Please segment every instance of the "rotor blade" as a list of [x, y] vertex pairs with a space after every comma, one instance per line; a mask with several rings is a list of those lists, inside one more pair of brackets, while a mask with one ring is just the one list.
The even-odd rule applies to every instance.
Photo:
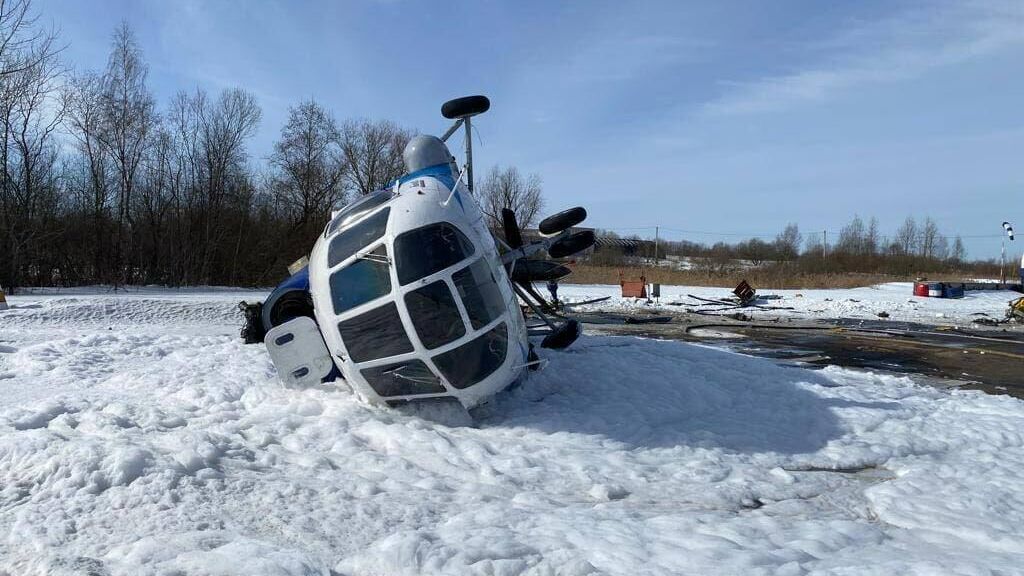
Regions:
[[523, 244], [521, 233], [514, 211], [507, 208], [502, 208], [502, 223], [506, 242], [512, 249], [520, 248]]

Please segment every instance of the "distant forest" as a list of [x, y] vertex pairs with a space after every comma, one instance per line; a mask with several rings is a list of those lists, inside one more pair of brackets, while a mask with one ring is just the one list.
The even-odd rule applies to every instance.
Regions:
[[214, 95], [198, 88], [179, 92], [167, 103], [158, 103], [147, 86], [147, 64], [127, 24], [114, 31], [108, 63], [103, 70], [72, 73], [61, 59], [61, 44], [56, 34], [40, 27], [28, 0], [3, 2], [0, 17], [0, 167], [0, 286], [106, 284], [196, 285], [200, 284], [273, 285], [283, 277], [288, 264], [305, 254], [338, 202], [385, 187], [403, 173], [401, 151], [413, 132], [388, 121], [347, 120], [341, 123], [315, 101], [297, 103], [264, 165], [252, 161], [246, 147], [261, 119], [261, 110], [253, 94], [235, 87]]
[[[743, 270], [755, 267], [761, 269], [764, 277], [779, 280], [787, 276], [800, 277], [827, 275], [857, 274], [889, 277], [893, 279], [911, 279], [930, 275], [948, 277], [999, 277], [1000, 263], [994, 260], [970, 261], [961, 237], [943, 235], [934, 220], [926, 218], [922, 221], [908, 216], [893, 235], [882, 234], [874, 216], [867, 221], [856, 215], [839, 232], [814, 232], [803, 234], [795, 223], [789, 224], [772, 239], [754, 238], [731, 243], [719, 242], [708, 244], [686, 241], [659, 241], [657, 252], [660, 257], [684, 257], [689, 261], [688, 270], [711, 277], [730, 277]], [[600, 266], [630, 266], [654, 256], [654, 242], [644, 237], [644, 248], [629, 255], [620, 249], [606, 248], [596, 252], [590, 263]], [[1017, 278], [1018, 266], [1015, 256], [1008, 255], [1004, 269], [1008, 278]], [[597, 235], [619, 237], [614, 231], [599, 230]], [[640, 239], [634, 235], [621, 237]]]
[[[818, 231], [804, 235], [796, 223], [791, 223], [772, 239], [753, 238], [732, 243], [718, 242], [710, 245], [688, 241], [660, 241], [657, 248], [661, 256], [688, 257], [695, 266], [710, 273], [727, 272], [736, 267], [739, 260], [755, 266], [786, 264], [792, 270], [803, 272], [849, 272], [883, 274], [902, 276], [936, 272], [971, 271], [990, 274], [998, 269], [998, 262], [970, 262], [963, 242], [959, 235], [951, 238], [942, 234], [934, 220], [927, 218], [920, 222], [913, 217], [907, 217], [893, 235], [884, 235], [880, 232], [877, 219], [873, 217], [866, 221], [859, 216], [855, 217], [830, 239], [827, 232]], [[620, 263], [624, 254], [604, 249], [595, 256], [594, 263], [612, 265]], [[637, 255], [644, 257], [653, 257], [653, 243], [646, 239], [647, 250]], [[1017, 263], [1007, 262], [1010, 275], [1016, 276]], [[618, 237], [614, 231], [599, 230], [598, 235]]]

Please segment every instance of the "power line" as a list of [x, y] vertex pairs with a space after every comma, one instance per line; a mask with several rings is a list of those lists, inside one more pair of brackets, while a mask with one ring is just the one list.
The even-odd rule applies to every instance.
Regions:
[[[712, 236], [721, 237], [752, 238], [775, 238], [781, 232], [769, 233], [725, 232], [719, 231], [693, 230], [655, 225], [647, 226], [619, 227], [596, 226], [593, 228], [615, 232], [626, 231], [649, 231], [653, 233], [656, 229], [681, 234]], [[934, 237], [951, 241], [959, 238], [964, 240], [971, 239], [999, 239], [1005, 236], [997, 233], [995, 234], [939, 234]], [[819, 229], [802, 232], [805, 236], [809, 234], [819, 234], [823, 232], [838, 238], [842, 238], [842, 230], [823, 230]], [[881, 241], [895, 240], [900, 237], [896, 233], [875, 236]]]

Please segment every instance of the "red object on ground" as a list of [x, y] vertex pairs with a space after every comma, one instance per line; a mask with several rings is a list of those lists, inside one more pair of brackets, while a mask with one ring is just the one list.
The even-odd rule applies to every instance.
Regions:
[[648, 297], [646, 289], [646, 278], [642, 274], [639, 279], [624, 279], [620, 271], [620, 284], [622, 293], [622, 297], [642, 298], [646, 298]]
[[925, 297], [929, 296], [928, 291], [928, 284], [921, 282], [915, 282], [913, 288], [913, 292], [914, 296], [920, 296]]

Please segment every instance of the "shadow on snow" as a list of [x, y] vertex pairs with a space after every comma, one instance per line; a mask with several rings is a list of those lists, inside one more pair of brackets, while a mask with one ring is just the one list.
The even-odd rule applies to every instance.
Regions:
[[[690, 344], [629, 337], [594, 336], [582, 338], [575, 347], [563, 352], [547, 352], [549, 366], [509, 393], [501, 396], [479, 423], [484, 427], [524, 427], [548, 433], [566, 432], [602, 436], [634, 448], [705, 447], [752, 453], [767, 452], [794, 454], [815, 452], [845, 432], [831, 407], [846, 405], [846, 401], [824, 398], [802, 387], [801, 383], [836, 385], [816, 372], [802, 368], [781, 366], [767, 360]], [[888, 409], [894, 405], [881, 402], [870, 407]]]

